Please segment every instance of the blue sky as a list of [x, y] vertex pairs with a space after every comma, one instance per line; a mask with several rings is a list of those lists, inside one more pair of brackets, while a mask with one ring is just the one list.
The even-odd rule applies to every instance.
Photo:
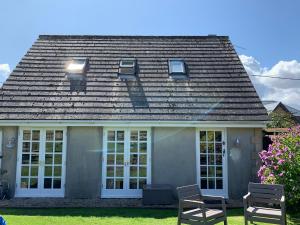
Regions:
[[[78, 0], [29, 0], [25, 1], [7, 0], [1, 0], [0, 27], [0, 71], [7, 63], [12, 70], [38, 36], [40, 34], [112, 34], [135, 35], [202, 35], [213, 34], [230, 36], [231, 40], [236, 47], [237, 53], [251, 58], [244, 58], [244, 63], [249, 63], [245, 66], [256, 66], [260, 68], [254, 72], [267, 73], [281, 61], [291, 62], [296, 60], [296, 72], [300, 61], [300, 1], [296, 0], [206, 0], [112, 0], [106, 1]], [[258, 87], [260, 95], [265, 95], [263, 88]], [[248, 71], [252, 70], [252, 67]]]

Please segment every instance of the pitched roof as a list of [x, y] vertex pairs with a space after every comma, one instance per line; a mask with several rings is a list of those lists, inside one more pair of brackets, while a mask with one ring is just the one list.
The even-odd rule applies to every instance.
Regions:
[[[75, 36], [41, 35], [22, 59], [5, 83], [1, 89], [0, 108], [0, 119], [5, 120], [125, 120], [218, 121], [267, 121], [267, 114], [257, 94], [228, 37], [222, 36]], [[69, 81], [65, 77], [65, 65], [73, 57], [88, 57], [90, 66], [87, 75], [87, 85], [86, 92], [70, 93]], [[124, 57], [136, 58], [138, 65], [138, 81], [122, 81], [117, 77], [119, 60]], [[171, 57], [184, 59], [188, 69], [189, 80], [173, 80], [169, 78], [168, 69], [168, 61]]]
[[277, 106], [278, 107], [281, 103], [283, 105], [286, 110], [290, 112], [293, 116], [298, 117], [300, 117], [300, 110], [297, 109], [290, 106], [279, 101], [265, 100], [261, 102], [263, 103], [263, 104], [265, 108], [266, 108], [268, 113], [269, 113], [275, 110]]

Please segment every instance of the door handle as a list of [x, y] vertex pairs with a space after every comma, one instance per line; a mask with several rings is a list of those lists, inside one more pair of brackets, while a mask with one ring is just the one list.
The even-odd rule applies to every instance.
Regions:
[[222, 154], [224, 158], [225, 155], [225, 149], [223, 149]]

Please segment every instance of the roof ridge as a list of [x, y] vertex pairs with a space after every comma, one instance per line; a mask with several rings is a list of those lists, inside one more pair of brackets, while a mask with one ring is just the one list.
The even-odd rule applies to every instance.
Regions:
[[199, 39], [208, 38], [214, 38], [229, 39], [229, 36], [225, 36], [221, 35], [220, 36], [216, 35], [69, 35], [51, 34], [41, 34], [40, 36], [39, 34], [39, 39], [62, 39], [75, 38], [83, 38], [87, 39], [87, 38], [91, 39], [96, 38], [179, 38], [188, 39], [195, 38]]

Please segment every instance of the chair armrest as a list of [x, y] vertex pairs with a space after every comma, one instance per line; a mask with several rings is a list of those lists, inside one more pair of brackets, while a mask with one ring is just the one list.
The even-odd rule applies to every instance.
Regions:
[[195, 205], [193, 206], [201, 207], [201, 208], [205, 206], [205, 203], [202, 201], [196, 200], [182, 199], [181, 201], [182, 205]]
[[285, 206], [285, 196], [282, 196], [280, 200], [280, 204], [281, 208], [283, 208], [284, 210]]
[[225, 201], [225, 198], [222, 196], [216, 196], [204, 195], [206, 196], [201, 196], [203, 200], [212, 200]]
[[249, 192], [244, 196], [243, 197], [243, 204], [245, 209], [248, 208], [248, 203], [251, 196], [251, 193]]

